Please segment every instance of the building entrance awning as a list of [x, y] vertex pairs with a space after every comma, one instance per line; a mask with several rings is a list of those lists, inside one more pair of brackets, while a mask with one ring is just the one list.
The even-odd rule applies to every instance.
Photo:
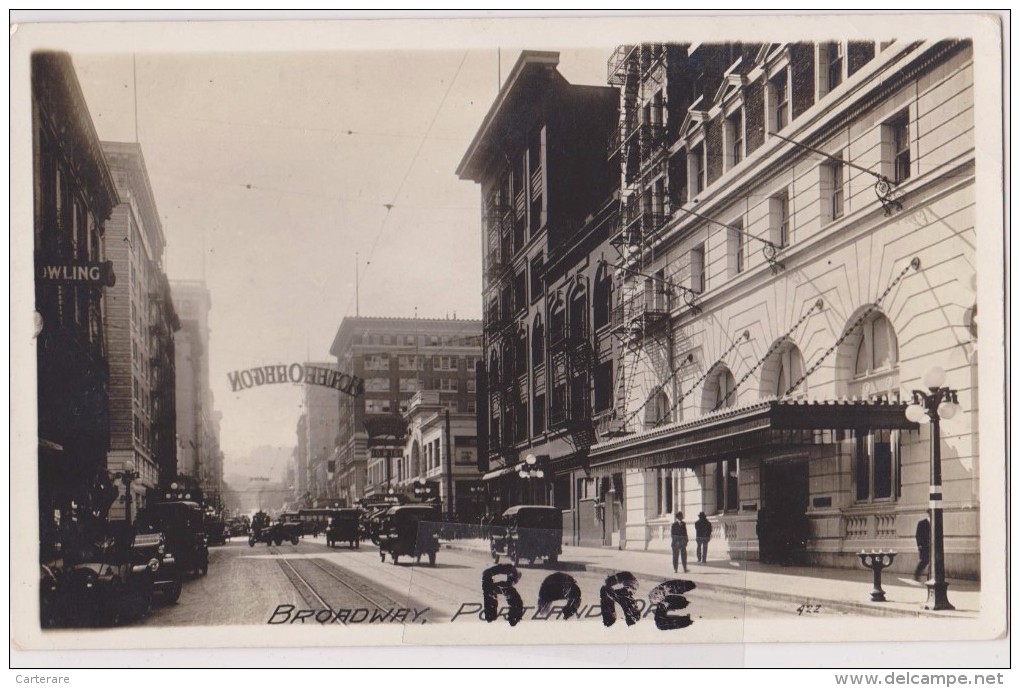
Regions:
[[496, 469], [489, 471], [482, 476], [482, 481], [487, 481], [500, 478], [511, 474], [516, 473], [516, 465], [511, 467], [507, 467]]
[[843, 432], [882, 429], [916, 430], [918, 426], [905, 417], [906, 404], [883, 401], [804, 401], [771, 399], [740, 408], [728, 408], [699, 418], [604, 441], [592, 446], [589, 456], [589, 470], [597, 476], [628, 469], [689, 467], [737, 456], [767, 456], [773, 453], [809, 459], [823, 454], [822, 448], [840, 441]]

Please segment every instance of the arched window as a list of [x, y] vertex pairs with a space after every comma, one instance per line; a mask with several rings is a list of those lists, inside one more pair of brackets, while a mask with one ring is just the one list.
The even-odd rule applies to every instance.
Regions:
[[562, 341], [565, 335], [567, 323], [566, 320], [566, 312], [562, 298], [557, 297], [550, 310], [549, 318], [550, 322], [550, 329], [549, 336], [551, 345]]
[[644, 411], [644, 419], [645, 429], [651, 429], [663, 423], [668, 423], [670, 414], [671, 408], [668, 396], [664, 390], [658, 388], [652, 392], [646, 404]]
[[411, 474], [416, 477], [422, 473], [421, 458], [421, 453], [419, 444], [417, 440], [414, 440], [411, 451]]
[[545, 344], [544, 340], [545, 336], [544, 326], [540, 315], [535, 318], [532, 328], [532, 340], [531, 344], [532, 360], [532, 366], [536, 367], [544, 365], [545, 361]]
[[854, 373], [855, 378], [890, 370], [898, 365], [898, 344], [896, 336], [890, 321], [884, 315], [878, 314], [868, 319], [862, 324], [855, 358]]
[[498, 355], [496, 349], [493, 349], [490, 354], [489, 364], [487, 374], [491, 385], [500, 381], [500, 372]]
[[806, 381], [802, 381], [794, 391], [789, 388], [800, 380], [805, 370], [803, 357], [798, 347], [791, 341], [787, 340], [777, 346], [762, 367], [760, 391], [763, 397], [773, 396], [781, 398], [788, 394], [794, 397], [805, 395], [807, 386]]
[[587, 310], [588, 304], [586, 292], [580, 288], [575, 290], [570, 300], [568, 319], [568, 330], [569, 336], [575, 339], [587, 339]]
[[520, 375], [528, 370], [528, 361], [527, 357], [528, 351], [528, 334], [527, 327], [522, 324], [518, 326], [514, 342], [514, 369], [516, 374]]
[[[899, 395], [898, 343], [893, 325], [886, 316], [875, 312], [863, 322], [856, 333], [845, 342], [840, 354], [843, 358], [847, 393], [853, 397], [863, 399], [887, 398], [897, 402]], [[896, 430], [854, 430], [854, 460], [853, 471], [856, 502], [894, 501], [900, 494], [900, 433]]]
[[708, 413], [720, 408], [732, 407], [736, 404], [735, 379], [731, 371], [723, 364], [719, 364], [706, 380], [702, 396], [702, 413]]
[[613, 280], [607, 265], [603, 263], [596, 276], [593, 295], [593, 326], [596, 331], [610, 324], [613, 292]]

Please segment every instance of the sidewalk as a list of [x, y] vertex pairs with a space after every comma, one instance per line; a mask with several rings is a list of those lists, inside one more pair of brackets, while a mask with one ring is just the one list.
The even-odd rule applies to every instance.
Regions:
[[[972, 618], [980, 612], [980, 583], [973, 581], [951, 579], [948, 596], [956, 611], [929, 611], [922, 608], [927, 596], [926, 587], [905, 574], [883, 574], [882, 585], [887, 602], [871, 602], [872, 572], [862, 566], [859, 570], [815, 567], [787, 567], [711, 557], [706, 565], [697, 563], [693, 546], [689, 548], [689, 573], [673, 574], [670, 551], [638, 551], [588, 547], [564, 546], [559, 562], [554, 568], [559, 571], [585, 571], [609, 574], [627, 571], [649, 580], [663, 581], [680, 577], [695, 582], [699, 589], [792, 605], [821, 605], [830, 609], [855, 614], [886, 616]], [[489, 557], [489, 542], [478, 538], [444, 542], [443, 546], [449, 549], [474, 552]]]

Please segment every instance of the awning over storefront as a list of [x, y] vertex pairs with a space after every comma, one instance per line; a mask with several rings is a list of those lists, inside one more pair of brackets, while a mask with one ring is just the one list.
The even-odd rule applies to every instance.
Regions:
[[400, 416], [392, 414], [365, 418], [364, 427], [368, 437], [368, 447], [378, 447], [399, 446], [403, 444], [407, 431], [407, 425]]
[[487, 481], [503, 477], [511, 474], [516, 473], [516, 465], [511, 467], [505, 467], [489, 471], [482, 476], [482, 481]]
[[916, 430], [918, 426], [905, 418], [906, 404], [881, 401], [804, 401], [771, 399], [743, 407], [724, 409], [688, 422], [681, 422], [626, 436], [606, 440], [593, 446], [589, 456], [589, 470], [597, 475], [629, 469], [688, 467], [736, 456], [766, 455], [782, 448], [781, 454], [791, 455], [791, 447], [799, 448], [794, 454], [806, 457], [821, 455], [820, 448], [840, 442], [842, 432], [881, 429]]

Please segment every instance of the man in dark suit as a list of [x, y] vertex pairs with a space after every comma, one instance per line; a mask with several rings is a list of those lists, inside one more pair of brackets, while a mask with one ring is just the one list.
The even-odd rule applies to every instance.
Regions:
[[931, 529], [930, 522], [927, 517], [918, 522], [915, 534], [915, 538], [919, 554], [919, 562], [915, 570], [914, 576], [915, 580], [922, 580], [930, 563], [931, 539]]
[[674, 572], [678, 572], [678, 563], [682, 563], [684, 573], [688, 572], [687, 559], [687, 554], [688, 534], [686, 525], [684, 521], [682, 512], [677, 512], [675, 520], [671, 527], [671, 541], [673, 568]]

